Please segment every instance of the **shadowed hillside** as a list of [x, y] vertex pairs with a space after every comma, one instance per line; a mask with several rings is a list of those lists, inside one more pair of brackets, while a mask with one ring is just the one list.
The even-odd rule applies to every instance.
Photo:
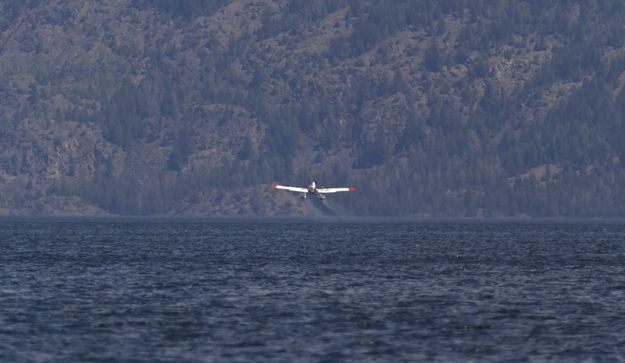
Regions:
[[625, 216], [625, 26], [625, 4], [615, 0], [578, 1], [360, 0], [223, 0], [9, 1], [0, 3], [0, 214], [107, 214], [298, 215], [311, 213], [313, 206], [294, 195], [269, 191], [268, 182], [302, 184], [313, 178], [321, 185], [354, 184], [359, 193], [331, 196], [333, 203], [356, 215], [447, 216]]

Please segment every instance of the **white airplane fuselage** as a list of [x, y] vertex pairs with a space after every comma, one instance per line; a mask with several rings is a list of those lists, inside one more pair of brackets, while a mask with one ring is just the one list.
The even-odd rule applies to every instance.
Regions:
[[325, 199], [325, 195], [322, 194], [317, 191], [316, 183], [315, 181], [311, 181], [307, 186], [308, 193], [302, 194], [301, 198], [304, 199], [306, 199], [307, 195], [309, 194], [313, 196], [316, 196], [321, 199]]

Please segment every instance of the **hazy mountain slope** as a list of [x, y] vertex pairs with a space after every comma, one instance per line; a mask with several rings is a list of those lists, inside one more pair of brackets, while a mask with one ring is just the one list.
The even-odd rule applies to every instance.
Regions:
[[276, 194], [266, 188], [270, 181], [301, 184], [313, 178], [323, 185], [350, 183], [359, 187], [358, 195], [336, 196], [332, 202], [355, 214], [439, 216], [624, 216], [625, 207], [624, 141], [625, 93], [624, 5], [617, 1], [499, 1], [483, 3], [471, 1], [309, 0], [158, 1], [128, 0], [105, 1], [31, 1], [3, 1], [0, 27], [0, 213], [88, 214], [92, 213], [250, 215], [313, 213], [310, 205], [290, 195]]

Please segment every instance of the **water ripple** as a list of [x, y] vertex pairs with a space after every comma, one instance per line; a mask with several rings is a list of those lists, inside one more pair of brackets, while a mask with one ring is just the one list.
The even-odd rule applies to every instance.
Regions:
[[170, 362], [257, 361], [303, 362], [360, 361], [614, 361], [625, 360], [625, 304], [625, 226], [617, 224], [321, 223], [178, 220], [5, 220], [0, 222], [0, 362], [92, 361]]

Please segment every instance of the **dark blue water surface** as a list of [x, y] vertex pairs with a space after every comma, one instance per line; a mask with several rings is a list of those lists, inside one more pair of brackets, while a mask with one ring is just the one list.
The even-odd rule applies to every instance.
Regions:
[[625, 225], [592, 223], [538, 224], [462, 223], [313, 223], [293, 221], [131, 220], [0, 220], [0, 362], [298, 362], [527, 361], [625, 361]]

